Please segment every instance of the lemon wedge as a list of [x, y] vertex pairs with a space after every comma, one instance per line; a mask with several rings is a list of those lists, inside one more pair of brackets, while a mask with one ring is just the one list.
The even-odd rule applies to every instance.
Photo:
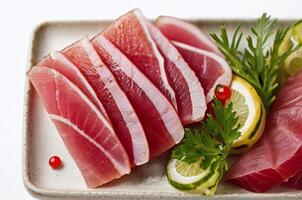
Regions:
[[262, 101], [256, 90], [245, 80], [238, 76], [234, 75], [230, 88], [231, 88], [232, 94], [230, 98], [226, 103], [229, 104], [231, 101], [233, 104], [233, 109], [236, 113], [239, 118], [238, 123], [240, 124], [240, 128], [241, 136], [233, 142], [231, 154], [239, 154], [244, 152], [252, 146], [261, 136], [264, 130], [266, 114]]

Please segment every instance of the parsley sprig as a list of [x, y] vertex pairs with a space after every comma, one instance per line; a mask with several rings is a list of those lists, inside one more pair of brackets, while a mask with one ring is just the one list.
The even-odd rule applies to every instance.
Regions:
[[217, 180], [217, 184], [222, 177], [224, 173], [228, 168], [227, 162], [227, 158], [231, 149], [231, 145], [235, 139], [239, 138], [240, 134], [239, 130], [240, 126], [237, 115], [233, 110], [233, 105], [234, 104], [230, 103], [225, 107], [217, 98], [214, 98], [214, 102], [212, 104], [214, 111], [214, 115], [209, 114], [207, 119], [203, 122], [201, 122], [201, 128], [186, 128], [185, 137], [182, 142], [182, 144], [175, 148], [172, 153], [172, 158], [186, 162], [190, 164], [196, 162], [201, 159], [200, 165], [202, 169], [207, 169], [211, 165], [215, 165], [214, 170], [217, 166], [220, 175]]
[[[251, 34], [246, 37], [247, 47], [240, 51], [239, 49], [242, 40], [243, 34], [240, 30], [240, 26], [237, 27], [230, 41], [225, 26], [221, 26], [220, 34], [211, 33], [211, 36], [218, 46], [218, 47], [225, 57], [233, 71], [235, 73], [247, 80], [257, 91], [260, 96], [267, 111], [268, 111], [271, 104], [275, 99], [275, 94], [278, 87], [278, 79], [280, 71], [280, 66], [289, 55], [300, 47], [300, 45], [294, 47], [293, 45], [287, 50], [281, 54], [279, 54], [279, 48], [287, 32], [288, 28], [275, 30], [276, 28], [277, 20], [272, 20], [267, 14], [263, 14], [257, 21], [256, 27], [251, 28]], [[271, 48], [267, 48], [269, 45], [271, 36], [274, 36], [273, 43]]]

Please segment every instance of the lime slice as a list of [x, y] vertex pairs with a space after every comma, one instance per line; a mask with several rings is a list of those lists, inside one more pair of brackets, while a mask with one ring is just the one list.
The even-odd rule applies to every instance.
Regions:
[[190, 164], [177, 160], [176, 159], [175, 166], [176, 172], [181, 175], [185, 177], [190, 177], [197, 176], [203, 172], [203, 171], [200, 167], [200, 161]]
[[174, 187], [181, 190], [191, 193], [205, 194], [206, 196], [210, 196], [214, 194], [217, 188], [218, 182], [221, 178], [218, 170], [219, 166], [215, 164], [215, 158], [207, 169], [203, 169], [199, 166], [203, 159], [201, 159], [196, 162], [189, 164], [175, 159], [171, 159], [167, 166], [167, 177], [170, 184]]
[[[300, 20], [288, 30], [279, 48], [279, 54], [283, 53], [293, 46], [297, 44], [302, 43], [302, 21]], [[291, 76], [295, 74], [299, 71], [302, 70], [302, 50], [300, 47], [300, 49], [294, 52], [290, 55], [287, 57], [282, 66], [283, 75], [282, 79], [286, 79], [287, 76]]]
[[188, 164], [184, 162], [175, 159], [171, 159], [168, 164], [167, 167], [167, 174], [168, 180], [172, 186], [173, 186], [178, 189], [183, 190], [192, 190], [196, 188], [202, 181], [202, 179], [210, 173], [210, 169], [208, 169], [204, 170], [200, 168], [200, 165], [201, 159], [198, 161], [194, 163]]
[[247, 81], [240, 77], [235, 75], [232, 80], [231, 87], [232, 94], [230, 98], [227, 103], [228, 105], [231, 101], [233, 104], [233, 109], [236, 113], [239, 118], [240, 129], [241, 135], [238, 139], [235, 140], [232, 146], [233, 149], [231, 153], [236, 154], [243, 153], [249, 148], [259, 139], [262, 134], [264, 128], [265, 122], [265, 110], [262, 104], [262, 100], [255, 90]]
[[215, 170], [214, 168], [214, 173], [212, 173], [208, 179], [200, 184], [195, 190], [194, 193], [202, 193], [206, 195], [207, 196], [212, 196], [216, 192], [219, 181], [221, 179], [221, 175], [218, 170], [218, 166], [217, 164]]

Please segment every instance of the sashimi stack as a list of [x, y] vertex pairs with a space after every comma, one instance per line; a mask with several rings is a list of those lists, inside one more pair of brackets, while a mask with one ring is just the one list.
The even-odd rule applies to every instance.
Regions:
[[[142, 165], [166, 151], [181, 141], [184, 135], [184, 130], [183, 126], [201, 121], [204, 117], [207, 105], [213, 98], [215, 88], [218, 84], [229, 85], [232, 77], [231, 70], [210, 40], [190, 26], [187, 33], [178, 26], [165, 27], [170, 23], [183, 23], [178, 20], [170, 18], [160, 17], [155, 25], [145, 18], [139, 10], [135, 9], [115, 21], [91, 40], [85, 37], [62, 50], [49, 54], [29, 70], [28, 76], [39, 96], [49, 116], [55, 125], [67, 148], [81, 172], [88, 186], [92, 188], [97, 187], [131, 172], [134, 167]], [[193, 46], [196, 42], [188, 40], [182, 38], [194, 33], [194, 39], [198, 41], [199, 46]], [[171, 27], [179, 33], [180, 38], [172, 37], [168, 34]]]

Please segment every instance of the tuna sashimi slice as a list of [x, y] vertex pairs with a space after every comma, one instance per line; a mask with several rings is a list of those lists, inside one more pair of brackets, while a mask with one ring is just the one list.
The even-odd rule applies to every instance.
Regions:
[[97, 108], [79, 88], [57, 71], [48, 67], [39, 66], [33, 68], [29, 71], [28, 75], [50, 117], [56, 126], [66, 146], [79, 168], [89, 188], [90, 187], [97, 187], [130, 172], [130, 165], [128, 156], [125, 150], [115, 134], [112, 128], [105, 118]]
[[206, 97], [206, 102], [209, 103], [213, 98], [216, 87], [220, 84], [223, 85], [229, 85], [231, 81], [232, 77], [232, 72], [230, 68], [224, 59], [211, 52], [196, 48], [186, 44], [178, 42], [173, 41], [173, 43], [181, 55], [195, 73], [199, 80], [204, 90]]
[[103, 105], [99, 100], [95, 92], [92, 88], [91, 86], [85, 78], [81, 73], [79, 69], [72, 63], [62, 54], [59, 52], [56, 52], [52, 53], [37, 64], [39, 66], [43, 66], [52, 68], [59, 72], [67, 78], [73, 83], [79, 87], [82, 91], [95, 105], [102, 113], [106, 118], [110, 123], [110, 121], [106, 111]]
[[[287, 88], [292, 91], [296, 91], [295, 92], [287, 93], [285, 97], [284, 95], [284, 98], [288, 98], [288, 95], [293, 96], [291, 95], [295, 95], [296, 96], [291, 98], [293, 99], [289, 101], [284, 103], [280, 102], [280, 99], [277, 99], [279, 103], [278, 104], [278, 105], [282, 105], [282, 109], [283, 108], [287, 106], [291, 106], [293, 104], [297, 106], [302, 106], [302, 95], [296, 95], [298, 94], [302, 94], [302, 81], [295, 81], [295, 82], [291, 79], [289, 79], [288, 82]], [[302, 165], [301, 168], [299, 172], [293, 177], [291, 178], [285, 183], [283, 185], [290, 188], [302, 190]], [[302, 80], [302, 73], [298, 73], [295, 78], [295, 79], [299, 79]], [[280, 107], [277, 108], [280, 109]], [[277, 107], [276, 105], [275, 108]]]
[[204, 118], [206, 107], [204, 92], [202, 87], [199, 81], [194, 72], [188, 65], [184, 60], [177, 50], [169, 41], [160, 31], [157, 27], [156, 27], [150, 22], [145, 19], [148, 28], [151, 36], [164, 58], [165, 62], [165, 68], [168, 79], [170, 84], [175, 92], [178, 111], [178, 114], [183, 124], [189, 124], [200, 121]]
[[161, 16], [155, 21], [156, 25], [168, 39], [190, 45], [191, 46], [198, 48], [215, 53], [220, 56], [223, 57], [221, 53], [216, 46], [199, 28], [192, 24], [188, 22], [178, 19], [174, 17], [166, 16]]
[[[301, 81], [301, 73], [289, 79], [285, 86], [280, 90], [268, 116], [266, 127], [262, 138], [245, 154], [234, 164], [226, 175], [225, 179], [241, 186], [248, 190], [256, 192], [264, 192], [287, 181], [301, 170], [302, 162], [302, 114], [302, 98], [292, 102], [290, 105], [284, 106], [283, 105], [288, 103], [282, 99], [286, 97], [288, 102], [300, 96], [302, 91], [298, 92], [291, 86]], [[286, 96], [293, 93], [297, 95], [291, 95], [291, 99]], [[302, 85], [297, 87], [302, 87]]]
[[145, 133], [140, 121], [127, 97], [118, 84], [112, 73], [110, 71], [105, 65], [100, 58], [87, 37], [82, 39], [82, 40], [63, 50], [63, 54], [75, 64], [83, 74], [95, 91], [98, 97], [103, 104], [107, 112], [113, 127], [117, 135], [127, 152], [132, 166], [144, 164], [149, 161], [149, 148]]
[[145, 21], [139, 9], [135, 9], [122, 16], [116, 20], [104, 30], [102, 34], [116, 46], [121, 51], [140, 69], [151, 81], [168, 99], [177, 110], [175, 94], [173, 90], [168, 81], [165, 70], [164, 64], [164, 60], [151, 37], [149, 32]]
[[291, 178], [286, 182], [283, 185], [287, 187], [295, 189], [302, 190], [302, 166], [301, 169], [295, 176]]
[[93, 41], [94, 46], [104, 62], [106, 63], [117, 80], [120, 86], [126, 94], [138, 115], [144, 128], [149, 145], [151, 157], [154, 157], [159, 155], [171, 147], [175, 144], [180, 142], [184, 135], [184, 131], [181, 122], [172, 106], [162, 93], [147, 79], [141, 71], [137, 69], [135, 65], [107, 39], [101, 35], [98, 35]]

